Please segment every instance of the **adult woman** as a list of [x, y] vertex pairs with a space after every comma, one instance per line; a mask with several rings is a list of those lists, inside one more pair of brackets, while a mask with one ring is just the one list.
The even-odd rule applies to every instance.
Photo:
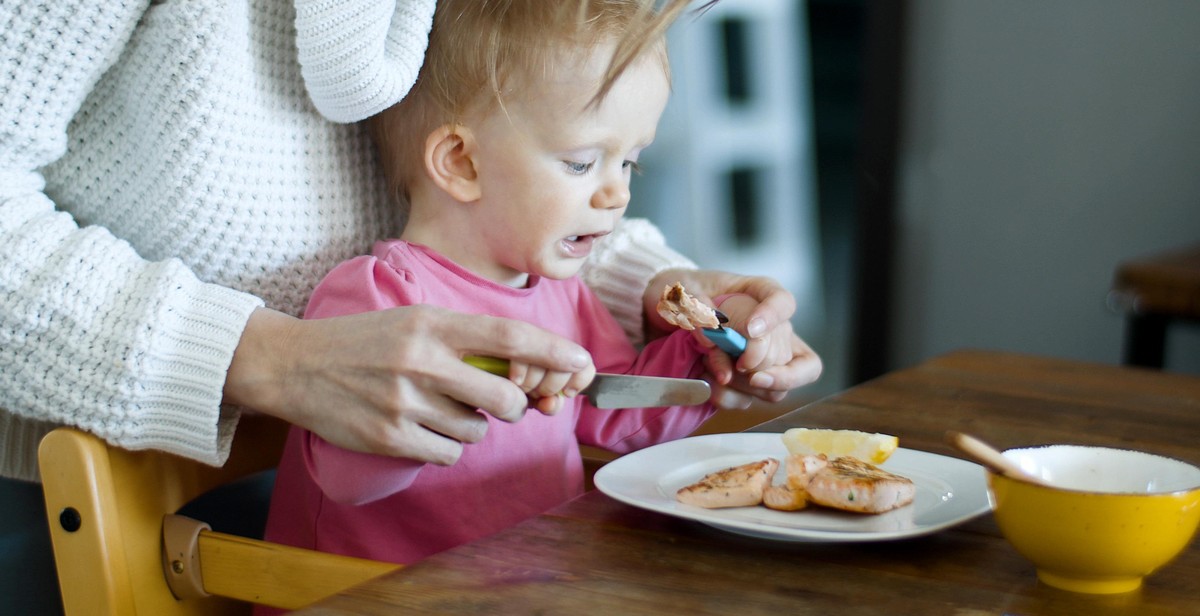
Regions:
[[[207, 0], [183, 2], [12, 2], [0, 6], [6, 25], [0, 44], [0, 243], [0, 466], [0, 475], [35, 481], [34, 449], [40, 436], [57, 424], [79, 425], [122, 447], [161, 449], [214, 464], [223, 462], [240, 407], [282, 417], [344, 447], [449, 464], [482, 427], [474, 407], [505, 418], [521, 413], [527, 400], [513, 384], [461, 365], [462, 353], [481, 353], [569, 368], [581, 349], [526, 324], [416, 307], [324, 321], [296, 320], [313, 285], [332, 265], [398, 229], [361, 126], [340, 123], [360, 120], [402, 98], [420, 65], [435, 0], [278, 3]], [[683, 277], [688, 287], [708, 294], [745, 291], [765, 300], [754, 321], [737, 325], [752, 335], [785, 322], [794, 307], [790, 297], [769, 280], [690, 270], [690, 263], [664, 246], [654, 228], [642, 223], [615, 233], [587, 279], [634, 336], [641, 330], [641, 313], [665, 281]], [[796, 338], [806, 357], [774, 373], [736, 382], [741, 390], [766, 398], [816, 378], [820, 361]], [[7, 498], [6, 507], [41, 507], [24, 491], [24, 505]]]

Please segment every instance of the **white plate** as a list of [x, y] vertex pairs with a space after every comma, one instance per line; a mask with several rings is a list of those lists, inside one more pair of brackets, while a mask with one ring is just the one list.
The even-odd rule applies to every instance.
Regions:
[[[984, 468], [973, 463], [927, 452], [898, 448], [880, 468], [912, 479], [917, 489], [913, 504], [879, 515], [856, 514], [812, 507], [792, 512], [774, 511], [761, 506], [720, 509], [706, 509], [679, 503], [675, 498], [676, 491], [713, 471], [774, 456], [781, 461], [789, 454], [778, 433], [709, 434], [660, 444], [623, 456], [603, 466], [594, 477], [596, 487], [610, 497], [636, 507], [704, 523], [719, 529], [760, 538], [793, 541], [859, 542], [906, 538], [932, 533], [968, 520], [990, 510]], [[784, 471], [781, 464], [777, 481], [782, 481]]]

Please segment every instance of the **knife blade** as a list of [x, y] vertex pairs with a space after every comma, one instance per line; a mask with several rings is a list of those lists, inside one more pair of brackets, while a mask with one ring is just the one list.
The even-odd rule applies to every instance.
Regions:
[[[601, 373], [597, 373], [591, 384], [581, 392], [597, 408], [611, 409], [645, 407], [684, 406], [701, 404], [707, 401], [711, 395], [710, 385], [704, 380]], [[499, 376], [507, 377], [509, 373], [509, 360], [484, 356], [467, 356], [463, 358], [467, 364]]]

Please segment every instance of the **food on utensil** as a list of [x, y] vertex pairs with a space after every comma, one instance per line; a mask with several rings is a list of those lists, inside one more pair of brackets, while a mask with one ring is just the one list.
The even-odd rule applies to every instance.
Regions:
[[915, 484], [909, 479], [886, 471], [854, 457], [844, 456], [830, 460], [827, 466], [814, 473], [805, 488], [811, 501], [816, 504], [841, 510], [864, 513], [881, 513], [910, 504], [915, 497]]
[[778, 459], [770, 458], [762, 460], [728, 468], [705, 475], [700, 481], [679, 489], [676, 494], [677, 500], [682, 503], [706, 508], [720, 508], [750, 506], [762, 503], [764, 490], [769, 486], [779, 465]]
[[783, 432], [782, 439], [790, 454], [823, 454], [832, 459], [844, 456], [849, 456], [878, 465], [887, 460], [898, 446], [898, 438], [891, 435], [850, 430], [842, 430], [807, 428], [793, 428]]
[[719, 328], [720, 324], [714, 308], [701, 302], [687, 292], [679, 282], [665, 288], [664, 292], [657, 305], [657, 311], [667, 322], [686, 330], [693, 330], [697, 328]]

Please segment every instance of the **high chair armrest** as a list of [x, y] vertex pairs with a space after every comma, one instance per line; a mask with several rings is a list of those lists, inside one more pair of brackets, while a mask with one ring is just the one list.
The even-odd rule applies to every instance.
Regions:
[[164, 574], [178, 598], [214, 595], [291, 610], [305, 606], [352, 586], [397, 569], [400, 565], [321, 552], [211, 531], [207, 524], [178, 515], [166, 515], [163, 524], [164, 556]]

